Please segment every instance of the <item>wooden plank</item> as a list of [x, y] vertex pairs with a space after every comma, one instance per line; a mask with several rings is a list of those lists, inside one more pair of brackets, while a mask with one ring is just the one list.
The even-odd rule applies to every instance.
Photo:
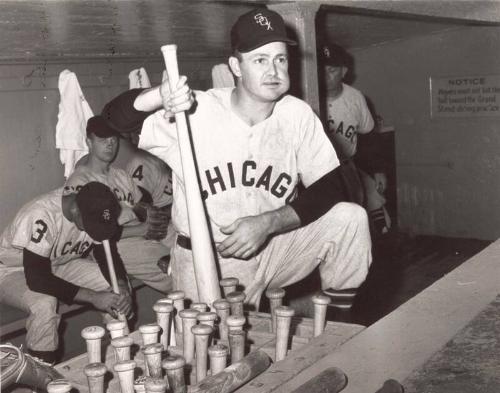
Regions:
[[365, 327], [360, 325], [329, 322], [329, 328], [321, 335], [312, 339], [306, 344], [289, 352], [286, 358], [281, 361], [275, 363], [265, 372], [238, 390], [238, 393], [258, 393], [271, 392], [291, 379], [303, 370], [312, 365], [329, 354], [342, 344], [354, 336], [362, 331]]
[[474, 393], [478, 392], [489, 393], [496, 393], [500, 391], [500, 325], [497, 320], [500, 313], [500, 295], [489, 306], [480, 313], [422, 367], [414, 371], [412, 375], [403, 382], [406, 393], [418, 393], [426, 391], [433, 391], [443, 393]]
[[401, 381], [408, 377], [413, 371], [424, 363], [500, 293], [500, 265], [497, 260], [500, 250], [500, 239], [492, 244], [447, 275], [382, 319], [375, 323], [280, 387], [276, 392], [289, 392], [325, 369], [332, 366], [340, 368], [347, 374], [349, 381], [344, 393], [363, 392], [370, 392], [381, 386], [385, 380], [391, 378]]

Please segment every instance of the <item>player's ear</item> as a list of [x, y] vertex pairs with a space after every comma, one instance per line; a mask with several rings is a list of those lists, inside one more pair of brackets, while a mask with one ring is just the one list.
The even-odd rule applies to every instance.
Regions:
[[344, 78], [348, 71], [348, 68], [344, 66], [342, 68], [342, 78]]
[[237, 57], [233, 56], [230, 56], [228, 60], [228, 63], [230, 68], [232, 72], [237, 78], [241, 77], [240, 63]]

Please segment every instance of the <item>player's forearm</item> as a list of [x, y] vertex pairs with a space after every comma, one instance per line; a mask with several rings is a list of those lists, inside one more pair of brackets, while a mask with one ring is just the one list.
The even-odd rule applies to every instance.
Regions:
[[28, 250], [29, 249], [23, 249], [23, 264], [25, 277], [28, 288], [32, 291], [52, 296], [68, 304], [72, 303], [79, 287], [54, 275], [51, 270], [51, 262], [49, 258], [43, 257]]
[[80, 303], [84, 303], [94, 305], [96, 297], [98, 296], [97, 292], [87, 288], [81, 287], [80, 288], [74, 297], [74, 301]]
[[145, 112], [150, 112], [155, 111], [163, 107], [162, 98], [160, 94], [160, 86], [156, 86], [156, 87], [143, 90], [136, 98], [133, 105], [135, 110]]
[[278, 209], [264, 213], [263, 214], [263, 218], [267, 221], [268, 235], [277, 234], [285, 232], [296, 228], [300, 226], [300, 218], [292, 207], [287, 205]]

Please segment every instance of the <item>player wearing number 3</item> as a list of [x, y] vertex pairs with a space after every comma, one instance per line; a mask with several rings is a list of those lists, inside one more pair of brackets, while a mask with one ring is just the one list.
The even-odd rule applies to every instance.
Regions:
[[[178, 84], [171, 92], [166, 81], [158, 88], [127, 92], [111, 101], [104, 109], [103, 115], [114, 127], [123, 132], [143, 122], [139, 146], [160, 157], [172, 168], [174, 201], [172, 212], [173, 223], [178, 235], [172, 258], [172, 267], [175, 284], [194, 300], [198, 298], [194, 276], [185, 194], [175, 123], [171, 120], [174, 112], [189, 110], [189, 120], [201, 185], [216, 248], [222, 277], [236, 276], [245, 287], [248, 302], [258, 307], [260, 298], [266, 287], [282, 287], [301, 280], [319, 265], [323, 288], [332, 287], [339, 290], [358, 287], [365, 280], [371, 260], [371, 246], [366, 213], [360, 206], [343, 202], [343, 193], [336, 169], [340, 163], [325, 134], [319, 119], [305, 102], [286, 94], [289, 88], [287, 44], [296, 44], [286, 36], [284, 22], [280, 15], [267, 9], [257, 9], [240, 16], [231, 32], [233, 54], [229, 59], [229, 65], [236, 78], [236, 87], [195, 92], [196, 106], [185, 77], [181, 77]], [[297, 197], [299, 181], [307, 189]]]
[[[60, 317], [57, 312], [59, 300], [67, 304], [78, 303], [86, 303], [116, 318], [116, 311], [128, 315], [132, 309], [126, 274], [120, 257], [116, 251], [116, 244], [112, 239], [110, 243], [121, 295], [111, 293], [105, 253], [101, 241], [114, 238], [118, 228], [117, 219], [120, 212], [120, 207], [116, 198], [108, 187], [98, 182], [91, 182], [82, 187], [79, 192], [62, 201], [62, 188], [43, 195], [23, 206], [12, 222], [4, 231], [0, 239], [0, 302], [23, 310], [29, 313], [26, 324], [26, 344], [28, 352], [50, 363], [55, 362], [58, 345], [58, 328]], [[92, 259], [86, 257], [92, 246], [97, 265]]]

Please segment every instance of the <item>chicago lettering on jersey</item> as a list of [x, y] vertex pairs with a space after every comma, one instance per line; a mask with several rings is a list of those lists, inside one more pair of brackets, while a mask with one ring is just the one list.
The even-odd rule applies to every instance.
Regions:
[[[89, 248], [92, 244], [87, 241], [79, 241], [74, 244], [70, 241], [66, 242], [65, 242], [61, 249], [61, 254], [60, 256], [71, 254], [76, 255], [83, 255]], [[54, 255], [54, 258], [59, 257], [56, 255]]]
[[[283, 198], [286, 194], [292, 184], [292, 177], [285, 172], [277, 173], [271, 164], [264, 168], [259, 168], [257, 163], [252, 160], [247, 160], [242, 163], [240, 179], [236, 177], [234, 168], [231, 162], [226, 163], [226, 167], [222, 167], [216, 166], [211, 169], [208, 169], [204, 172], [208, 189], [202, 191], [203, 199], [207, 199], [211, 195], [226, 191], [228, 188], [247, 187], [252, 187], [264, 189], [277, 198]], [[288, 202], [295, 195], [292, 191], [285, 201]]]
[[345, 122], [341, 121], [336, 128], [335, 125], [334, 120], [330, 119], [328, 121], [328, 127], [330, 131], [331, 134], [339, 134], [343, 135], [346, 139], [353, 141], [356, 131], [355, 126], [351, 125], [344, 127], [344, 123]]

